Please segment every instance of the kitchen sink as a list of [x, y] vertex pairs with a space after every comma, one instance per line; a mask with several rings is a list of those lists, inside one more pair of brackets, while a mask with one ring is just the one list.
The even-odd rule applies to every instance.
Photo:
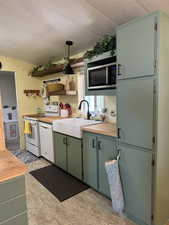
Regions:
[[81, 127], [83, 126], [87, 126], [89, 125], [101, 123], [101, 121], [88, 120], [83, 118], [67, 118], [69, 119], [54, 120], [53, 123], [53, 131], [61, 133], [75, 137], [80, 138], [82, 138], [82, 134]]

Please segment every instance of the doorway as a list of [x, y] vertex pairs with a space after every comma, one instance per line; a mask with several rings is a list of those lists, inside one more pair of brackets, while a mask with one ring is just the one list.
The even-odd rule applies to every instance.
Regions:
[[0, 86], [1, 98], [3, 114], [4, 130], [6, 147], [10, 150], [13, 151], [18, 150], [20, 147], [20, 142], [18, 120], [18, 112], [17, 114], [18, 109], [16, 93], [15, 76], [15, 72], [9, 71], [0, 71]]

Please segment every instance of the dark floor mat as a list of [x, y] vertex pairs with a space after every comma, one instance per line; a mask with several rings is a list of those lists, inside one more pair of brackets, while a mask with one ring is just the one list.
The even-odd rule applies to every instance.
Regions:
[[88, 186], [81, 182], [77, 179], [68, 174], [59, 168], [53, 165], [48, 166], [31, 172], [29, 173], [34, 177], [56, 197], [61, 202], [68, 199], [73, 196], [89, 188], [88, 187]]

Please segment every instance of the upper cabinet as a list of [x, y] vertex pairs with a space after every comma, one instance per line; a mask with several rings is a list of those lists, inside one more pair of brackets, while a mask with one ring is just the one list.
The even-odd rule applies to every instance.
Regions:
[[117, 30], [117, 54], [118, 72], [117, 79], [121, 79], [137, 77], [153, 75], [155, 71], [156, 61], [156, 39], [157, 21], [156, 14], [152, 14], [147, 16], [143, 19], [137, 19], [127, 24], [121, 25]]

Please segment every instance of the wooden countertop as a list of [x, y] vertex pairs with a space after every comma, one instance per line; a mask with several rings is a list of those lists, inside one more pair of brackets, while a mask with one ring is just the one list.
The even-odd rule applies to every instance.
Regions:
[[38, 121], [46, 123], [48, 123], [52, 124], [53, 121], [56, 120], [68, 118], [72, 118], [71, 117], [67, 117], [55, 116], [40, 116], [37, 114], [30, 114], [28, 115], [24, 115], [24, 117], [31, 117], [39, 119], [38, 120]]
[[68, 117], [63, 117], [57, 116], [55, 117], [41, 117], [37, 119], [41, 122], [50, 123], [51, 125], [54, 120], [64, 119]]
[[114, 137], [117, 137], [117, 131], [116, 124], [108, 123], [98, 123], [100, 124], [91, 125], [82, 127], [81, 130], [83, 131], [87, 131], [92, 133], [101, 134]]
[[13, 155], [8, 151], [6, 150], [2, 150], [4, 151], [0, 151], [0, 182], [3, 182], [16, 177], [19, 176], [24, 175], [26, 173], [27, 169], [26, 165], [24, 164], [20, 161]]

